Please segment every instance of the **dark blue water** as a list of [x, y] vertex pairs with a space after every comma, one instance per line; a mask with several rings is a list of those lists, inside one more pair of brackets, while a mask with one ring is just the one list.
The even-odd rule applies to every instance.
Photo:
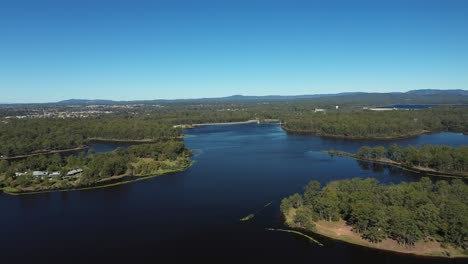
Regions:
[[[328, 149], [354, 151], [364, 144], [371, 145], [379, 144], [388, 145], [393, 142], [376, 142], [335, 140], [316, 137], [287, 135], [278, 125], [254, 125], [203, 127], [186, 131], [188, 135], [185, 142], [195, 153], [193, 166], [184, 172], [111, 188], [24, 196], [0, 195], [0, 206], [2, 213], [0, 220], [0, 254], [3, 261], [12, 260], [16, 262], [82, 260], [89, 262], [114, 262], [127, 261], [164, 262], [206, 260], [222, 262], [265, 262], [278, 261], [347, 263], [444, 263], [453, 261], [430, 258], [423, 258], [368, 249], [316, 236], [325, 246], [321, 247], [293, 234], [265, 231], [270, 227], [282, 227], [282, 221], [279, 211], [279, 202], [282, 197], [300, 191], [307, 182], [314, 179], [324, 183], [334, 180], [356, 177], [375, 177], [385, 183], [417, 180], [420, 175], [393, 168], [363, 165], [350, 158], [332, 158], [319, 152]], [[446, 133], [418, 137], [399, 141], [403, 145], [432, 143], [456, 146], [468, 144], [468, 136]], [[241, 223], [239, 219], [259, 210], [250, 222]], [[271, 200], [273, 205], [261, 210]]]

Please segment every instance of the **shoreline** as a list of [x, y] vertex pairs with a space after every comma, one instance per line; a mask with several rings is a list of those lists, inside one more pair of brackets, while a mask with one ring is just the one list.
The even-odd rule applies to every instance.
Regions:
[[409, 171], [420, 173], [425, 173], [430, 176], [435, 176], [455, 178], [467, 178], [468, 175], [464, 174], [460, 174], [445, 172], [438, 171], [428, 168], [420, 167], [422, 168], [407, 166], [401, 163], [388, 159], [365, 159], [357, 157], [355, 154], [341, 151], [323, 151], [330, 155], [334, 155], [344, 157], [348, 157], [352, 158], [356, 160], [375, 163], [393, 166]]
[[195, 124], [191, 124], [192, 127], [209, 126], [215, 126], [230, 125], [234, 125], [245, 124], [258, 123], [259, 125], [260, 121], [258, 120], [249, 120], [245, 121], [229, 122], [207, 123], [203, 123]]
[[162, 138], [156, 139], [125, 139], [105, 138], [90, 138], [85, 141], [89, 142], [108, 142], [113, 143], [111, 142], [126, 143], [153, 143], [161, 141], [172, 140], [179, 139], [183, 139], [183, 135], [180, 136], [172, 138], [168, 138], [160, 139]]
[[209, 126], [237, 125], [244, 124], [251, 124], [255, 123], [260, 124], [279, 124], [280, 126], [286, 133], [294, 135], [316, 136], [319, 137], [333, 139], [356, 140], [356, 141], [363, 140], [393, 140], [406, 139], [420, 136], [426, 134], [435, 134], [444, 132], [455, 133], [459, 133], [464, 135], [468, 135], [468, 132], [439, 131], [422, 130], [416, 133], [408, 134], [404, 135], [384, 136], [347, 136], [341, 135], [323, 134], [306, 130], [301, 130], [291, 129], [284, 126], [285, 122], [283, 122], [279, 119], [266, 119], [262, 120], [258, 119], [253, 120], [230, 122], [203, 123], [193, 124], [181, 124], [172, 126], [175, 128], [179, 127], [185, 129], [190, 129], [198, 127]]
[[352, 231], [352, 227], [348, 225], [342, 220], [335, 222], [327, 222], [323, 220], [314, 223], [315, 225], [315, 230], [305, 229], [297, 226], [290, 220], [295, 214], [295, 209], [290, 209], [289, 215], [282, 215], [285, 219], [285, 225], [295, 230], [303, 230], [309, 232], [331, 239], [355, 245], [373, 249], [396, 253], [425, 257], [452, 259], [464, 259], [468, 258], [461, 250], [451, 247], [447, 248], [443, 248], [440, 243], [435, 241], [425, 242], [422, 241], [416, 242], [414, 247], [408, 248], [399, 244], [394, 240], [388, 238], [381, 242], [377, 243], [372, 243], [364, 239], [356, 232]]
[[258, 119], [254, 119], [245, 121], [225, 122], [205, 123], [190, 124], [186, 124], [174, 125], [174, 128], [180, 127], [181, 128], [185, 128], [189, 129], [197, 127], [210, 126], [216, 126], [231, 125], [252, 124], [256, 123], [259, 124], [268, 124], [281, 123], [281, 120], [277, 119], [266, 119], [262, 120]]
[[[86, 139], [86, 142], [99, 142], [120, 143], [155, 143], [159, 141], [170, 140], [177, 140], [185, 138], [183, 135], [178, 137], [165, 139], [117, 139], [109, 138], [92, 138]], [[22, 155], [7, 157], [0, 158], [0, 160], [10, 160], [21, 159], [35, 156], [44, 155], [48, 155], [58, 153], [74, 152], [90, 148], [90, 146], [86, 145], [82, 145], [77, 147], [66, 149], [61, 149], [41, 152]]]
[[[449, 259], [463, 259], [468, 258], [468, 256], [461, 253], [460, 250], [452, 248], [448, 249], [442, 248], [438, 242], [416, 242], [414, 248], [407, 248], [397, 244], [396, 240], [387, 239], [379, 243], [372, 243], [361, 238], [359, 234], [352, 231], [354, 235], [344, 235], [339, 232], [341, 232], [340, 227], [336, 228], [337, 232], [331, 228], [327, 228], [323, 226], [323, 223], [316, 223], [316, 231], [306, 230], [311, 232], [330, 239], [336, 240], [355, 245], [389, 252], [418, 256], [431, 257], [437, 257]], [[426, 249], [432, 247], [437, 247], [437, 249], [431, 250]], [[344, 224], [345, 228], [351, 229], [351, 227]], [[389, 243], [392, 246], [388, 246]]]
[[[4, 190], [4, 188], [0, 188], [0, 191], [5, 194], [15, 196], [30, 195], [47, 193], [58, 192], [64, 192], [79, 191], [97, 189], [105, 188], [122, 185], [128, 184], [161, 176], [168, 175], [175, 173], [183, 172], [192, 166], [193, 161], [189, 164], [179, 169], [169, 170], [164, 171], [159, 174], [139, 175], [124, 175], [112, 176], [100, 182], [117, 180], [117, 182], [110, 183], [102, 185], [87, 186], [75, 188], [52, 189], [44, 190], [31, 191], [21, 192], [9, 192]], [[135, 179], [118, 181], [126, 177], [135, 177]]]
[[83, 145], [78, 147], [66, 149], [55, 150], [44, 152], [30, 154], [14, 156], [12, 157], [6, 157], [0, 158], [0, 160], [8, 160], [21, 159], [35, 156], [46, 155], [52, 154], [59, 153], [73, 152], [83, 150], [89, 148], [89, 146], [85, 145]]

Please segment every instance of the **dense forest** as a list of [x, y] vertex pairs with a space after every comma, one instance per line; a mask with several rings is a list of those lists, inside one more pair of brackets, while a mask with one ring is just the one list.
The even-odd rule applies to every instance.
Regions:
[[[112, 152], [95, 154], [91, 152], [87, 156], [84, 152], [78, 155], [63, 156], [59, 154], [32, 156], [24, 159], [8, 161], [4, 160], [0, 161], [0, 176], [3, 175], [2, 185], [7, 187], [32, 190], [55, 189], [88, 186], [107, 178], [120, 175], [139, 176], [157, 174], [168, 171], [173, 171], [185, 168], [190, 164], [191, 151], [185, 148], [184, 143], [180, 141], [165, 141], [157, 143], [133, 145], [127, 148], [119, 148]], [[48, 171], [50, 172], [59, 171], [63, 177], [69, 171], [78, 168], [84, 169], [82, 175], [78, 178], [71, 181], [58, 176], [51, 179], [31, 176], [31, 171]], [[30, 172], [19, 177], [15, 177], [15, 172]]]
[[131, 140], [141, 140], [145, 139], [152, 140], [173, 139], [182, 135], [182, 130], [160, 122], [138, 118], [119, 117], [113, 116], [109, 117], [88, 118], [82, 119], [78, 118], [74, 119], [51, 119], [53, 118], [39, 119], [9, 120], [7, 124], [0, 125], [0, 155], [8, 157], [34, 153], [35, 152], [74, 148], [86, 144], [88, 140], [95, 138]]
[[331, 111], [323, 113], [303, 112], [285, 114], [283, 127], [288, 131], [292, 132], [316, 134], [315, 135], [353, 138], [386, 138], [403, 137], [417, 135], [426, 132], [438, 132], [442, 131], [459, 132], [468, 132], [468, 108], [438, 108], [419, 110], [379, 111]]
[[[369, 111], [355, 108], [335, 109], [330, 108], [325, 112], [314, 113], [315, 105], [305, 99], [292, 102], [245, 103], [239, 104], [220, 103], [187, 105], [183, 104], [165, 107], [143, 106], [131, 110], [118, 108], [115, 113], [83, 118], [43, 118], [3, 119], [0, 123], [0, 156], [10, 157], [48, 151], [75, 148], [86, 144], [91, 139], [137, 140], [163, 140], [172, 139], [182, 136], [183, 132], [181, 128], [175, 128], [174, 125], [185, 124], [246, 121], [252, 119], [280, 119], [283, 123], [283, 127], [286, 131], [338, 137], [353, 138], [392, 138], [416, 135], [426, 132], [451, 131], [456, 132], [468, 132], [468, 107], [436, 107], [431, 109], [390, 111]], [[105, 106], [102, 110], [112, 110], [115, 106]]]
[[383, 160], [387, 159], [410, 167], [423, 168], [428, 168], [440, 172], [463, 174], [468, 174], [468, 146], [463, 146], [456, 148], [448, 146], [430, 145], [425, 145], [421, 147], [417, 147], [411, 146], [403, 147], [393, 144], [387, 149], [382, 146], [372, 147], [364, 146], [359, 149], [355, 156], [360, 159], [373, 160]]
[[295, 194], [281, 201], [281, 211], [287, 218], [292, 216], [292, 226], [312, 230], [316, 229], [315, 222], [320, 220], [332, 222], [342, 219], [366, 240], [376, 243], [388, 238], [395, 240], [401, 244], [410, 247], [417, 241], [426, 241], [434, 240], [466, 249], [468, 248], [468, 186], [461, 180], [453, 180], [450, 184], [446, 181], [439, 181], [433, 184], [429, 178], [423, 178], [418, 182], [393, 185], [380, 185], [377, 179], [358, 179], [334, 181], [322, 188], [318, 181], [312, 181], [304, 188], [304, 194]]

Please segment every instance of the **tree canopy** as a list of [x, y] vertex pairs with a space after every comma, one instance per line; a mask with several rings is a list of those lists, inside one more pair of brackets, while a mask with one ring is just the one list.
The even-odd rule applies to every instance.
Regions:
[[468, 171], [468, 146], [463, 146], [456, 148], [448, 146], [438, 145], [425, 145], [421, 147], [410, 146], [404, 147], [394, 144], [387, 149], [381, 146], [373, 147], [364, 146], [359, 149], [355, 156], [358, 158], [371, 160], [380, 159], [387, 159], [412, 167], [419, 167], [432, 169], [441, 172], [462, 174], [466, 174]]
[[407, 183], [401, 183], [397, 185], [382, 185], [375, 179], [358, 179], [334, 181], [321, 188], [318, 182], [312, 181], [305, 187], [302, 195], [296, 194], [284, 199], [281, 204], [281, 211], [287, 215], [291, 207], [298, 211], [293, 222], [304, 228], [309, 229], [313, 228], [313, 222], [318, 220], [335, 221], [343, 218], [358, 233], [364, 238], [372, 242], [379, 242], [384, 239], [391, 238], [406, 246], [413, 246], [415, 242], [423, 240], [435, 240], [467, 249], [468, 243], [468, 185], [458, 178], [450, 183], [446, 181], [438, 181], [434, 183], [428, 178], [422, 178], [419, 182]]

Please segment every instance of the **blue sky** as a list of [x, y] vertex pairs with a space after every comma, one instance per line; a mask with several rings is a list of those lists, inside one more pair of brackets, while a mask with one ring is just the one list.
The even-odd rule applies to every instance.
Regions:
[[73, 98], [95, 98], [121, 100], [215, 97], [237, 94], [252, 95], [287, 95], [365, 91], [372, 92], [405, 91], [415, 89], [468, 89], [468, 1], [442, 0], [406, 1], [273, 1], [186, 0], [158, 1], [40, 0], [1, 0], [0, 8], [0, 102], [47, 102]]

